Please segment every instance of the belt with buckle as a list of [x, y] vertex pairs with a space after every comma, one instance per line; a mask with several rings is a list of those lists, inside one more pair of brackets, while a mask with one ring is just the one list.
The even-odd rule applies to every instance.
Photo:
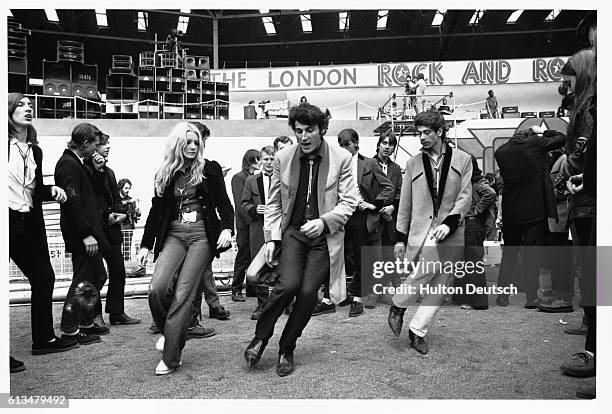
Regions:
[[203, 213], [199, 211], [192, 211], [190, 212], [180, 212], [179, 211], [177, 220], [181, 223], [194, 223], [199, 220], [203, 220]]

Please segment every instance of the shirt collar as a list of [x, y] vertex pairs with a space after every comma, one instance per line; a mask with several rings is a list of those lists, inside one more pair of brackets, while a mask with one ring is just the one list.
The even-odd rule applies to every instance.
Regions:
[[318, 149], [314, 153], [308, 154], [304, 154], [301, 148], [301, 146], [298, 146], [299, 157], [300, 161], [306, 158], [310, 156], [308, 155], [313, 155], [317, 158], [322, 158], [324, 141], [322, 140], [320, 145]]
[[69, 150], [72, 151], [74, 153], [81, 163], [82, 165], [84, 162], [84, 157], [81, 157], [78, 153], [71, 149]]
[[[20, 143], [20, 142], [17, 138], [13, 137], [11, 137], [9, 141], [9, 143], [10, 145]], [[25, 144], [28, 144], [26, 145], [31, 146], [32, 144], [31, 142], [27, 142], [26, 140]]]
[[[445, 143], [443, 143], [441, 151], [438, 157], [437, 157], [438, 159], [445, 155], [447, 148], [447, 144]], [[419, 150], [422, 152], [429, 156], [429, 157], [433, 159], [434, 157], [433, 153], [431, 151], [425, 150], [423, 147]]]
[[379, 164], [384, 165], [388, 165], [390, 162], [390, 158], [388, 157], [386, 161], [387, 162], [383, 162], [380, 158], [378, 154], [375, 157], [379, 163]]

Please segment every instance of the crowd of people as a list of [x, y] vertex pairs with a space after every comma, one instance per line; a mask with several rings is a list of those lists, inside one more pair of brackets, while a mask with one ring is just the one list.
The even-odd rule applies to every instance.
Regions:
[[[390, 306], [387, 324], [400, 337], [407, 308], [417, 306], [407, 327], [410, 346], [422, 355], [430, 351], [426, 337], [447, 295], [442, 288], [454, 287], [453, 303], [481, 311], [489, 308], [486, 276], [482, 266], [464, 275], [438, 267], [429, 268], [422, 263], [479, 263], [484, 259], [483, 243], [492, 234], [497, 211], [501, 218], [504, 245], [498, 284], [501, 289], [515, 285], [517, 262], [522, 261], [522, 288], [526, 294], [525, 308], [551, 312], [573, 312], [574, 277], [578, 269], [585, 326], [566, 330], [570, 333], [587, 335], [585, 350], [560, 367], [565, 374], [580, 377], [595, 376], [595, 312], [594, 253], [595, 235], [596, 25], [592, 18], [584, 23], [590, 47], [573, 54], [562, 70], [567, 92], [574, 95], [568, 131], [543, 130], [539, 125], [517, 133], [495, 152], [501, 180], [482, 173], [476, 159], [447, 141], [444, 116], [435, 110], [419, 111], [413, 121], [422, 146], [420, 154], [409, 159], [403, 169], [391, 159], [399, 143], [391, 130], [381, 134], [372, 158], [359, 154], [359, 134], [349, 127], [338, 132], [336, 146], [325, 138], [331, 114], [305, 101], [289, 109], [289, 123], [297, 142], [286, 136], [276, 138], [273, 144], [245, 152], [241, 171], [231, 178], [232, 204], [226, 190], [221, 164], [205, 158], [205, 145], [211, 131], [200, 122], [180, 122], [170, 131], [162, 162], [153, 180], [155, 191], [137, 258], [143, 266], [152, 252], [155, 265], [148, 298], [153, 324], [150, 329], [161, 334], [155, 346], [162, 356], [154, 372], [158, 375], [172, 374], [182, 363], [182, 351], [188, 339], [213, 336], [216, 330], [201, 325], [201, 302], [203, 293], [212, 318], [227, 319], [231, 315], [219, 302], [210, 263], [236, 241], [237, 246], [230, 300], [244, 303], [243, 286], [247, 295], [258, 299], [250, 318], [257, 321], [253, 338], [243, 353], [249, 366], [257, 364], [274, 332], [275, 325], [283, 312], [289, 315], [280, 339], [276, 373], [282, 377], [294, 372], [294, 349], [311, 317], [336, 312], [336, 306], [349, 306], [348, 317], [358, 317], [382, 303]], [[49, 354], [99, 342], [110, 331], [103, 319], [100, 292], [108, 277], [106, 308], [110, 324], [134, 325], [141, 321], [126, 315], [122, 301], [125, 282], [121, 228], [132, 228], [140, 213], [129, 195], [131, 181], [119, 180], [108, 165], [110, 137], [88, 122], [75, 126], [66, 150], [56, 164], [53, 187], [42, 184], [42, 152], [37, 142], [30, 99], [16, 92], [9, 95], [9, 192], [10, 256], [31, 282], [32, 354]], [[53, 199], [61, 204], [60, 224], [67, 251], [72, 253], [74, 276], [64, 304], [59, 337], [54, 333], [51, 306], [54, 278], [48, 254], [41, 202]], [[553, 293], [549, 297], [538, 295], [540, 267], [547, 267], [539, 250], [542, 246], [568, 247], [572, 243], [579, 248], [574, 262], [571, 253], [551, 262]], [[378, 262], [399, 264], [379, 279], [372, 272]], [[499, 307], [509, 306], [509, 295], [506, 289], [495, 298]], [[25, 369], [23, 363], [11, 357], [11, 373]], [[594, 397], [594, 388], [578, 390], [581, 397]]]

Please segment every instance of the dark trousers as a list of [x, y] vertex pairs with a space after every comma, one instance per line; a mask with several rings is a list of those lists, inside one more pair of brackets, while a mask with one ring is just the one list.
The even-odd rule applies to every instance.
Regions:
[[55, 277], [50, 261], [48, 250], [42, 238], [40, 229], [36, 228], [36, 220], [32, 213], [19, 213], [9, 209], [9, 256], [25, 275], [31, 286], [31, 317], [32, 337], [33, 343], [42, 343], [54, 338], [52, 310], [52, 299]]
[[[392, 237], [389, 232], [385, 227], [381, 226], [383, 227], [381, 235], [381, 246], [382, 260], [386, 262], [395, 262], [394, 247], [395, 243], [394, 236]], [[380, 281], [384, 285], [390, 285], [398, 288], [401, 284], [401, 280], [399, 275], [394, 271], [387, 273], [386, 271]], [[393, 222], [395, 228], [395, 219]]]
[[[101, 315], [102, 311], [100, 296], [100, 291], [106, 282], [107, 276], [100, 252], [93, 256], [89, 256], [83, 252], [72, 252], [73, 275], [72, 282], [65, 299], [60, 326], [61, 331], [67, 334], [71, 334], [75, 332], [80, 325], [85, 326], [89, 326], [92, 322], [94, 315]], [[92, 309], [86, 305], [74, 295], [78, 285], [83, 282], [89, 282], [97, 289], [97, 297]]]
[[486, 274], [482, 266], [482, 262], [484, 255], [484, 250], [483, 243], [486, 238], [486, 227], [484, 222], [479, 217], [467, 217], [465, 227], [465, 236], [464, 259], [466, 263], [474, 263], [473, 267], [474, 271], [466, 274], [461, 278], [454, 276], [454, 286], [462, 288], [464, 294], [457, 294], [453, 295], [453, 302], [457, 304], [468, 304], [475, 307], [483, 307], [488, 306], [488, 295], [484, 294], [465, 294], [466, 285], [471, 285], [484, 288], [487, 286], [486, 281]]
[[547, 266], [551, 272], [551, 282], [553, 291], [557, 295], [561, 295], [562, 299], [572, 300], [574, 289], [574, 283], [575, 273], [572, 266], [572, 243], [568, 238], [568, 234], [561, 232], [550, 232], [548, 238], [548, 247], [546, 247], [546, 252]]
[[273, 334], [275, 324], [282, 313], [295, 297], [295, 304], [284, 328], [279, 344], [279, 354], [291, 352], [295, 349], [297, 340], [311, 318], [311, 314], [318, 301], [318, 290], [324, 280], [328, 277], [330, 263], [327, 243], [324, 235], [311, 239], [306, 236], [295, 227], [288, 227], [285, 232], [282, 241], [282, 254], [279, 261], [280, 277], [270, 296], [269, 300], [258, 320], [255, 333], [256, 338], [268, 340]]
[[216, 308], [220, 306], [219, 299], [211, 264], [205, 268], [195, 296], [192, 314], [192, 321], [191, 326], [195, 326], [202, 317], [202, 313], [201, 309], [202, 305], [202, 295], [204, 295], [205, 300], [210, 310], [211, 309]]
[[368, 245], [367, 221], [366, 223], [367, 214], [362, 211], [356, 210], [346, 223], [345, 228], [345, 251], [349, 250], [353, 260], [354, 273], [351, 281], [347, 288], [348, 295], [362, 297], [362, 248]]
[[232, 293], [240, 293], [245, 279], [245, 274], [251, 260], [250, 241], [250, 233], [248, 225], [247, 227], [241, 227], [237, 228], [236, 235], [237, 252], [235, 258], [232, 286]]
[[122, 254], [121, 244], [117, 245], [111, 245], [110, 249], [102, 255], [107, 265], [108, 273], [108, 286], [105, 309], [106, 313], [113, 315], [124, 313], [124, 293], [126, 276], [123, 253]]
[[539, 286], [539, 269], [541, 262], [540, 254], [538, 247], [542, 245], [546, 239], [548, 232], [548, 223], [546, 219], [540, 221], [514, 226], [504, 225], [503, 232], [504, 247], [503, 248], [499, 274], [498, 285], [505, 288], [514, 282], [514, 272], [519, 252], [519, 248], [523, 245], [524, 273], [524, 281], [527, 301], [534, 301], [537, 297], [537, 290]]
[[596, 246], [596, 226], [595, 219], [591, 218], [575, 218], [572, 223], [572, 237], [574, 241], [574, 245], [577, 249], [580, 257], [580, 262], [582, 266], [581, 305], [584, 310], [585, 317], [584, 319], [588, 328], [588, 332], [585, 342], [585, 350], [595, 353], [596, 347]]

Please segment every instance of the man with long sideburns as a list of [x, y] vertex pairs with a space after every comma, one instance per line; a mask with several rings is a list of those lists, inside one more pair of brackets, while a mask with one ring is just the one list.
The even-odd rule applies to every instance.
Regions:
[[357, 204], [355, 183], [352, 175], [350, 154], [345, 150], [328, 145], [323, 138], [328, 126], [329, 110], [324, 113], [314, 105], [304, 103], [291, 108], [289, 115], [289, 123], [299, 143], [278, 152], [274, 164], [273, 175], [264, 217], [264, 235], [266, 243], [266, 261], [272, 265], [274, 252], [277, 242], [283, 246], [279, 266], [281, 275], [258, 321], [254, 337], [245, 351], [245, 358], [251, 366], [258, 362], [274, 330], [275, 324], [285, 308], [295, 297], [295, 304], [283, 331], [279, 344], [279, 357], [276, 371], [279, 376], [290, 375], [294, 369], [294, 351], [297, 340], [310, 319], [312, 311], [316, 304], [318, 288], [329, 275], [331, 300], [336, 303], [346, 299], [346, 286], [343, 254], [344, 238], [344, 225], [355, 209]]
[[[401, 191], [396, 230], [395, 256], [402, 261], [413, 261], [417, 264], [432, 264], [415, 268], [402, 285], [402, 290], [394, 296], [388, 319], [388, 323], [396, 336], [400, 336], [405, 309], [415, 303], [424, 287], [441, 290], [452, 283], [453, 274], [433, 265], [441, 263], [456, 263], [463, 258], [464, 242], [464, 218], [470, 207], [472, 189], [471, 185], [472, 167], [470, 156], [461, 150], [451, 147], [446, 141], [445, 121], [442, 115], [434, 110], [417, 114], [414, 121], [422, 146], [421, 155], [412, 157], [407, 162]], [[409, 325], [409, 336], [412, 347], [418, 352], [424, 354], [428, 352], [428, 345], [424, 338], [432, 324], [438, 310], [445, 300], [445, 294], [439, 291], [425, 294]]]

